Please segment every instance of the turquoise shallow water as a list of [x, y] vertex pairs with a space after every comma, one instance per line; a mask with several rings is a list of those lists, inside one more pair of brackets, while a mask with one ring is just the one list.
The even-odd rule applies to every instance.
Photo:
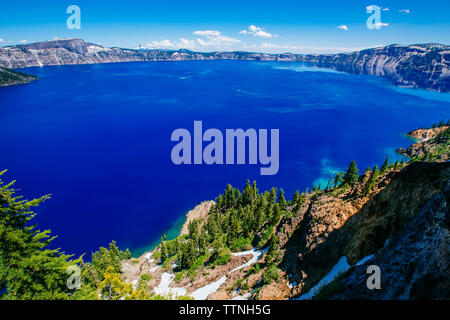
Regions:
[[[215, 198], [229, 183], [242, 188], [247, 179], [256, 180], [261, 191], [276, 186], [284, 188], [288, 196], [319, 183], [324, 183], [333, 172], [345, 169], [351, 160], [355, 160], [360, 170], [383, 162], [386, 155], [396, 158], [395, 148], [408, 146], [412, 142], [404, 136], [407, 131], [449, 118], [450, 102], [449, 95], [416, 90], [394, 88], [385, 79], [317, 70], [300, 64], [227, 61], [194, 61], [190, 62], [154, 62], [32, 68], [24, 70], [39, 76], [40, 80], [29, 85], [0, 88], [0, 168], [10, 169], [6, 178], [17, 179], [17, 185], [28, 198], [51, 193], [53, 198], [39, 208], [38, 223], [59, 236], [53, 244], [70, 253], [90, 252], [114, 239], [124, 248], [129, 247], [137, 254], [159, 239], [162, 233], [170, 229], [176, 233], [186, 212], [202, 201]], [[228, 128], [280, 129], [280, 170], [276, 176], [259, 176], [259, 165], [209, 166], [174, 166], [169, 157], [174, 143], [170, 141], [171, 132], [178, 127], [193, 130], [193, 120], [202, 120], [204, 128], [217, 128], [223, 131]]]

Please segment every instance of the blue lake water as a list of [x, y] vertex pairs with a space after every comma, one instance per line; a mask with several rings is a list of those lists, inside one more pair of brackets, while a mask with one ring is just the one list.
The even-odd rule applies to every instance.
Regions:
[[[203, 200], [214, 199], [228, 183], [242, 188], [247, 179], [256, 180], [261, 191], [274, 186], [282, 187], [290, 198], [297, 188], [302, 191], [316, 183], [326, 181], [332, 172], [345, 169], [351, 160], [355, 160], [361, 171], [367, 167], [382, 163], [386, 155], [396, 158], [394, 149], [410, 145], [405, 132], [449, 118], [450, 95], [394, 88], [386, 79], [367, 76], [358, 76], [309, 68], [297, 63], [277, 63], [222, 61], [200, 61], [196, 62], [154, 62], [30, 68], [23, 71], [38, 75], [41, 80], [28, 85], [0, 88], [0, 168], [9, 169], [6, 179], [17, 179], [16, 186], [28, 199], [51, 193], [53, 197], [38, 209], [37, 221], [41, 228], [50, 228], [58, 237], [53, 244], [69, 253], [89, 253], [117, 239], [121, 248], [131, 248], [137, 255], [180, 220], [187, 211]], [[202, 120], [204, 129], [265, 128], [280, 129], [280, 169], [276, 176], [259, 176], [260, 165], [174, 166], [169, 156], [174, 143], [170, 141], [171, 132], [178, 127], [193, 130], [193, 120]]]

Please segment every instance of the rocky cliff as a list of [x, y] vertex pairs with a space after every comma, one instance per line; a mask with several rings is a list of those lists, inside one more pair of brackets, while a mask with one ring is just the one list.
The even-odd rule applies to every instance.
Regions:
[[67, 39], [35, 43], [26, 45], [8, 46], [0, 48], [0, 66], [11, 68], [21, 68], [35, 66], [105, 63], [143, 61], [215, 60], [219, 59], [236, 60], [267, 61], [299, 61], [354, 74], [366, 74], [385, 77], [397, 85], [420, 88], [430, 89], [442, 92], [450, 92], [450, 46], [435, 44], [426, 44], [405, 46], [401, 45], [394, 45], [348, 53], [325, 55], [273, 54], [242, 52], [212, 52], [208, 53], [192, 52], [188, 50], [137, 50], [118, 48], [108, 48], [78, 39]]
[[300, 60], [312, 63], [320, 67], [325, 67], [334, 69], [339, 71], [357, 74], [366, 74], [385, 77], [392, 81], [395, 85], [419, 88], [431, 89], [442, 92], [450, 92], [450, 46], [438, 44], [420, 44], [411, 46], [397, 45], [393, 45], [354, 52], [331, 55], [311, 55], [303, 56]]

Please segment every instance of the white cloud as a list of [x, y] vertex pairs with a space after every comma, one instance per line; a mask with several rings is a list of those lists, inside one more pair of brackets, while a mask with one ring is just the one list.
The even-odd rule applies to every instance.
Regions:
[[256, 25], [250, 25], [247, 29], [240, 31], [239, 34], [252, 34], [256, 37], [259, 37], [267, 39], [270, 38], [277, 37], [277, 35], [265, 31], [263, 28], [255, 26]]
[[221, 35], [221, 32], [220, 32], [216, 30], [203, 30], [198, 31], [194, 31], [193, 34], [196, 35], [208, 37], [216, 37]]
[[398, 11], [401, 13], [408, 14], [410, 14], [411, 10], [410, 12], [410, 9], [402, 9]]
[[147, 46], [144, 47], [151, 49], [176, 49], [176, 44], [167, 39], [166, 40], [160, 41], [153, 41], [145, 45]]
[[225, 46], [225, 47], [238, 44], [242, 44], [243, 42], [241, 40], [237, 39], [224, 35], [219, 31], [215, 30], [206, 30], [202, 31], [194, 31], [193, 34], [196, 35], [203, 36], [205, 39], [200, 38], [196, 39], [197, 44], [201, 46], [217, 46], [221, 47]]
[[233, 38], [223, 35], [220, 31], [212, 30], [204, 30], [202, 31], [194, 31], [193, 34], [201, 37], [194, 40], [190, 39], [182, 38], [177, 41], [172, 41], [168, 39], [161, 41], [153, 41], [145, 45], [145, 48], [152, 49], [169, 49], [173, 50], [178, 49], [201, 50], [213, 50], [230, 49], [235, 46], [245, 44], [245, 43], [237, 39]]
[[194, 48], [195, 46], [195, 42], [194, 40], [190, 40], [182, 38], [181, 37], [180, 42], [182, 46], [182, 48], [186, 48], [186, 49], [190, 48]]
[[25, 40], [21, 40], [20, 43], [27, 43], [29, 41]]
[[379, 23], [375, 23], [375, 27], [378, 28], [385, 27], [389, 26], [389, 23], [377, 22]]
[[337, 28], [341, 30], [348, 31], [349, 29], [347, 25], [341, 25], [337, 27]]
[[387, 8], [383, 8], [376, 5], [370, 5], [366, 7], [366, 12], [369, 13], [373, 12], [374, 11], [378, 8], [382, 11], [386, 11], [384, 12], [390, 11], [390, 9], [386, 7]]
[[5, 41], [4, 40], [4, 39], [0, 38], [0, 43]]

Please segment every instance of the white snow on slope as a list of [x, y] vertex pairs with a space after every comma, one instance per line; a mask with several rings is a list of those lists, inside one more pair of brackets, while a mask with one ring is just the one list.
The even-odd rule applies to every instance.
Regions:
[[223, 276], [218, 280], [203, 287], [196, 290], [190, 294], [195, 300], [204, 300], [212, 293], [216, 292], [222, 284], [226, 281], [227, 277]]
[[231, 270], [229, 273], [232, 273], [236, 271], [251, 265], [257, 262], [262, 256], [269, 248], [265, 248], [267, 249], [257, 251], [257, 250], [254, 249], [242, 252], [232, 253], [233, 256], [240, 256], [245, 255], [252, 254], [253, 256], [248, 262], [242, 265]]
[[374, 254], [370, 254], [372, 255], [369, 255], [365, 257], [355, 264], [355, 266], [359, 266], [364, 264], [364, 263], [368, 261], [374, 257]]
[[311, 300], [314, 295], [318, 293], [321, 288], [325, 286], [331, 282], [340, 274], [348, 270], [350, 267], [345, 256], [343, 256], [338, 262], [330, 271], [327, 275], [320, 280], [309, 292], [299, 297], [294, 299], [295, 300]]
[[161, 276], [161, 280], [159, 285], [156, 287], [154, 289], [155, 294], [164, 295], [181, 296], [186, 295], [186, 289], [182, 287], [169, 287], [175, 276], [176, 275], [166, 272], [164, 272]]

